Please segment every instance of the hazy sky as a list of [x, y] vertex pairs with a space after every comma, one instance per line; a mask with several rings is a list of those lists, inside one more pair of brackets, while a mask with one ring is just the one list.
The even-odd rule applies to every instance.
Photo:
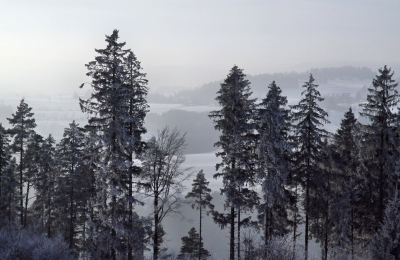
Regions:
[[80, 0], [22, 1], [3, 1], [0, 5], [0, 87], [4, 94], [7, 90], [14, 92], [47, 93], [58, 91], [73, 93], [83, 81], [87, 81], [85, 64], [93, 60], [96, 55], [94, 48], [106, 48], [105, 34], [110, 35], [114, 29], [119, 29], [120, 41], [126, 41], [126, 46], [134, 51], [148, 76], [150, 88], [154, 90], [165, 86], [196, 87], [208, 82], [225, 78], [230, 68], [236, 64], [248, 74], [256, 74], [308, 69], [312, 67], [348, 65], [362, 66], [370, 64], [389, 65], [400, 62], [400, 1], [396, 0], [273, 0], [231, 0], [227, 1], [217, 0], [161, 0], [157, 1], [147, 0], [138, 1], [130, 0]]

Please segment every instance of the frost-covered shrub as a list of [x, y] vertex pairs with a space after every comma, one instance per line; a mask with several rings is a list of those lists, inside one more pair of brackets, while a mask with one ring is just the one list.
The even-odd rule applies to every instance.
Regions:
[[0, 259], [48, 260], [56, 259], [57, 260], [70, 260], [74, 259], [71, 251], [69, 250], [67, 245], [60, 235], [53, 238], [48, 238], [42, 233], [40, 231], [36, 224], [24, 229], [18, 223], [11, 223], [0, 229]]
[[[243, 259], [248, 260], [291, 260], [304, 259], [304, 247], [297, 244], [295, 245], [291, 236], [272, 236], [265, 244], [265, 240], [261, 236], [258, 229], [254, 228], [245, 228], [242, 232], [242, 253]], [[311, 254], [309, 254], [308, 260], [313, 260], [314, 256]]]
[[398, 192], [396, 192], [394, 197], [390, 200], [387, 207], [385, 211], [385, 216], [384, 221], [379, 230], [372, 239], [370, 246], [370, 250], [372, 259], [377, 260], [395, 260], [400, 259], [400, 198]]

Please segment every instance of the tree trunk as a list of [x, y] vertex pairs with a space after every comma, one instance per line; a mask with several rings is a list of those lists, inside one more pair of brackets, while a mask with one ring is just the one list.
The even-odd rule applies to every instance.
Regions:
[[230, 260], [234, 260], [234, 256], [235, 252], [234, 247], [235, 243], [234, 239], [235, 240], [234, 236], [235, 232], [235, 218], [234, 216], [235, 212], [233, 204], [231, 207], [231, 216], [230, 221], [231, 219], [230, 228]]
[[[132, 200], [129, 201], [129, 205], [128, 220], [129, 234], [132, 232], [133, 211], [133, 209]], [[129, 199], [133, 199], [132, 198], [132, 188], [133, 190], [132, 183], [133, 179], [132, 178], [132, 173], [130, 173], [129, 176]], [[128, 260], [132, 260], [132, 246], [131, 244], [129, 235], [128, 236]], [[132, 163], [132, 159], [131, 157], [131, 161]]]
[[[131, 171], [127, 174], [129, 174], [129, 185], [128, 183], [129, 193], [128, 191], [129, 197], [128, 219], [129, 235], [132, 231], [133, 211], [133, 207], [132, 202], [131, 200], [133, 195], [132, 191], [133, 187], [133, 178], [132, 176], [133, 172], [133, 168], [131, 165]], [[128, 234], [128, 260], [132, 260], [132, 247], [130, 239], [130, 237]], [[133, 113], [133, 100], [131, 97], [130, 102], [129, 109], [129, 113], [132, 117]], [[133, 126], [131, 122], [129, 125], [129, 136], [133, 137]], [[133, 151], [130, 151], [129, 158], [129, 160], [132, 164], [133, 160]], [[131, 81], [131, 86], [133, 86], [133, 84]]]
[[48, 202], [48, 218], [47, 223], [48, 221], [47, 226], [48, 226], [47, 235], [49, 237], [51, 237], [51, 202], [50, 189], [49, 187]]
[[24, 210], [23, 203], [23, 163], [22, 165], [23, 161], [22, 159], [23, 155], [23, 143], [21, 139], [20, 146], [21, 146], [20, 149], [20, 186], [20, 220], [22, 227], [24, 224], [24, 219], [23, 208]]
[[297, 181], [295, 181], [295, 205], [294, 212], [295, 210], [294, 217], [294, 222], [293, 239], [293, 259], [295, 258], [296, 250], [297, 230], [297, 200], [298, 196], [297, 189]]
[[308, 258], [308, 237], [309, 219], [308, 211], [309, 207], [309, 179], [307, 176], [306, 185], [306, 202], [305, 208], [306, 206], [305, 215], [305, 260], [309, 259]]
[[111, 220], [112, 224], [111, 231], [111, 237], [112, 241], [111, 250], [111, 259], [116, 260], [116, 252], [115, 247], [116, 235], [116, 231], [114, 227], [115, 227], [115, 211], [116, 197], [114, 194], [112, 197], [112, 215]]
[[352, 204], [351, 214], [352, 218], [351, 216], [351, 260], [355, 259], [354, 258], [354, 208]]
[[24, 228], [27, 224], [27, 220], [28, 210], [29, 192], [30, 188], [30, 181], [28, 181], [27, 184], [27, 190], [25, 202], [25, 213], [24, 224]]
[[200, 217], [199, 224], [200, 222], [199, 231], [199, 235], [200, 239], [198, 247], [198, 259], [201, 260], [201, 251], [202, 235], [202, 207], [201, 202], [202, 204], [202, 197], [200, 193]]
[[69, 248], [72, 249], [73, 247], [74, 228], [73, 221], [73, 195], [74, 191], [73, 186], [73, 181], [71, 180], [70, 198], [70, 220], [69, 237]]
[[[241, 243], [240, 238], [240, 220], [241, 222], [240, 215], [241, 211], [240, 209], [240, 205], [237, 212], [238, 223], [237, 226], [238, 226], [237, 231], [238, 229], [237, 240], [237, 259], [240, 260], [241, 258], [241, 251], [240, 253], [241, 246], [240, 241]], [[240, 189], [239, 187], [239, 191], [240, 193]]]
[[158, 196], [157, 193], [154, 199], [154, 228], [153, 247], [153, 260], [157, 260], [158, 259], [159, 247], [158, 243], [159, 237], [158, 238], [159, 233], [158, 228], [159, 222], [158, 213]]

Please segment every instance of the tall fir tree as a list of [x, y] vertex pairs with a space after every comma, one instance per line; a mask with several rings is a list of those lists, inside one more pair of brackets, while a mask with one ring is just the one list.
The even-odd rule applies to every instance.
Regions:
[[361, 140], [360, 125], [357, 121], [351, 107], [344, 115], [339, 128], [333, 137], [333, 141], [331, 146], [332, 150], [332, 162], [335, 168], [333, 180], [334, 186], [332, 190], [334, 198], [331, 209], [331, 221], [335, 231], [332, 235], [332, 239], [334, 243], [337, 253], [351, 255], [352, 259], [355, 258], [357, 249], [361, 241], [357, 238], [362, 232], [362, 226], [360, 220], [362, 217], [362, 205], [360, 205], [359, 195], [361, 191], [362, 178], [358, 173], [360, 162], [359, 153], [360, 155], [360, 148], [359, 141]]
[[[128, 196], [133, 198], [133, 178], [140, 176], [141, 168], [133, 163], [135, 159], [141, 155], [145, 147], [145, 143], [142, 139], [141, 136], [147, 132], [146, 128], [144, 126], [144, 119], [148, 110], [146, 98], [148, 91], [146, 86], [147, 84], [146, 74], [141, 72], [142, 68], [134, 53], [130, 51], [124, 61], [125, 63], [127, 74], [125, 85], [129, 97], [128, 104], [130, 118], [127, 122], [127, 132], [134, 144], [127, 149], [127, 157], [131, 164], [128, 182], [129, 192]], [[133, 202], [131, 199], [128, 203], [128, 227], [131, 231], [132, 227], [133, 229], [134, 221]], [[132, 239], [130, 236], [128, 243], [128, 260], [133, 260], [132, 251]]]
[[85, 138], [83, 130], [73, 121], [64, 131], [63, 137], [57, 145], [56, 151], [56, 155], [59, 167], [58, 185], [58, 202], [63, 202], [60, 206], [60, 211], [65, 229], [67, 230], [65, 238], [69, 245], [69, 248], [75, 250], [77, 253], [83, 246], [83, 240], [86, 234], [83, 233], [83, 225], [87, 221], [85, 211], [89, 193], [87, 191], [90, 186], [88, 176], [85, 174], [83, 160], [84, 156]]
[[397, 148], [399, 144], [399, 139], [397, 131], [397, 118], [393, 110], [397, 105], [399, 101], [399, 96], [396, 88], [398, 84], [392, 78], [394, 73], [384, 65], [384, 69], [379, 69], [379, 73], [372, 83], [372, 88], [368, 88], [367, 102], [360, 104], [363, 111], [359, 114], [369, 120], [369, 124], [363, 125], [363, 141], [362, 148], [363, 154], [361, 174], [365, 175], [365, 181], [362, 185], [362, 191], [361, 198], [363, 202], [363, 206], [368, 209], [364, 217], [364, 221], [363, 225], [368, 224], [364, 234], [371, 236], [378, 231], [379, 227], [383, 222], [385, 209], [389, 199], [394, 193], [395, 188], [394, 184], [397, 178], [395, 171], [395, 163], [399, 158], [399, 154]]
[[[202, 243], [202, 216], [203, 210], [206, 210], [206, 214], [208, 215], [210, 211], [214, 210], [214, 206], [211, 202], [212, 198], [211, 193], [211, 189], [207, 187], [209, 183], [206, 179], [202, 169], [200, 170], [193, 181], [192, 186], [192, 190], [186, 194], [186, 198], [190, 198], [195, 199], [191, 207], [199, 210], [199, 238]], [[202, 258], [201, 244], [199, 242], [198, 257], [199, 260]]]
[[128, 74], [127, 65], [125, 61], [131, 50], [123, 49], [125, 43], [118, 43], [118, 30], [114, 30], [111, 36], [106, 36], [107, 48], [95, 50], [100, 55], [93, 61], [86, 65], [89, 71], [87, 75], [92, 77], [92, 85], [93, 92], [88, 100], [80, 100], [81, 111], [89, 113], [89, 127], [95, 128], [99, 139], [102, 145], [101, 154], [96, 181], [96, 187], [100, 191], [96, 193], [99, 216], [97, 220], [97, 258], [109, 258], [114, 259], [124, 257], [128, 255], [129, 232], [134, 232], [134, 230], [128, 230], [129, 226], [127, 215], [129, 210], [127, 204], [137, 202], [130, 189], [129, 181], [133, 163], [130, 154], [136, 150], [134, 147], [140, 143], [135, 139], [135, 135], [130, 135], [128, 131], [130, 123], [134, 124], [141, 121], [129, 107], [133, 92], [127, 85]]
[[20, 202], [18, 207], [20, 216], [20, 221], [21, 225], [24, 225], [24, 207], [23, 203], [24, 199], [23, 195], [24, 179], [24, 175], [23, 173], [25, 165], [25, 150], [27, 145], [27, 141], [33, 130], [36, 126], [35, 120], [33, 117], [34, 113], [32, 112], [32, 108], [22, 99], [19, 105], [15, 114], [12, 114], [12, 117], [7, 119], [12, 127], [9, 131], [11, 137], [14, 137], [13, 143], [11, 144], [12, 150], [19, 158], [19, 198]]
[[83, 170], [87, 180], [88, 180], [87, 189], [86, 191], [88, 199], [86, 207], [87, 220], [87, 226], [85, 222], [83, 234], [84, 234], [84, 248], [86, 249], [84, 253], [88, 256], [92, 256], [96, 255], [98, 251], [97, 246], [95, 242], [96, 234], [96, 228], [95, 224], [99, 222], [99, 211], [97, 205], [98, 201], [97, 199], [97, 195], [100, 191], [96, 181], [101, 165], [101, 153], [102, 145], [99, 139], [95, 129], [89, 126], [85, 126], [83, 130], [85, 134], [85, 143], [82, 160], [83, 164]]
[[223, 187], [220, 192], [227, 198], [225, 207], [230, 207], [230, 213], [224, 218], [216, 217], [216, 221], [229, 217], [230, 235], [230, 259], [235, 259], [235, 216], [237, 216], [237, 254], [240, 259], [240, 226], [243, 220], [240, 219], [242, 210], [251, 209], [258, 203], [259, 199], [258, 195], [252, 187], [255, 185], [256, 159], [254, 148], [255, 140], [253, 116], [255, 109], [255, 99], [250, 99], [250, 82], [245, 79], [245, 75], [240, 68], [235, 65], [231, 70], [227, 77], [221, 85], [220, 89], [217, 93], [216, 99], [221, 106], [221, 110], [211, 111], [209, 116], [214, 122], [215, 129], [220, 131], [221, 135], [215, 146], [223, 150], [216, 153], [216, 157], [221, 157], [221, 163], [216, 164], [216, 170], [220, 171], [214, 175], [214, 178], [223, 177]]
[[27, 206], [31, 204], [30, 203], [31, 198], [30, 196], [32, 192], [35, 181], [36, 176], [38, 176], [40, 172], [40, 164], [42, 152], [41, 147], [43, 143], [43, 137], [33, 131], [27, 141], [27, 145], [25, 153], [24, 177], [24, 181], [26, 185], [26, 189], [24, 205], [24, 226], [28, 225], [28, 217], [31, 217], [33, 211]]
[[31, 207], [35, 218], [40, 219], [42, 231], [47, 233], [48, 238], [52, 236], [52, 230], [54, 230], [54, 213], [53, 211], [54, 207], [53, 203], [55, 199], [55, 185], [57, 170], [55, 159], [55, 140], [51, 134], [46, 138], [45, 138], [41, 144], [40, 150], [40, 154], [36, 163], [39, 167], [38, 172], [33, 179], [33, 185], [35, 192], [36, 198]]
[[303, 204], [305, 219], [305, 258], [308, 259], [308, 241], [310, 237], [309, 229], [310, 225], [310, 217], [317, 214], [318, 208], [311, 205], [311, 201], [318, 196], [318, 190], [324, 177], [324, 168], [321, 164], [321, 160], [324, 156], [326, 145], [323, 140], [329, 136], [329, 133], [323, 129], [324, 124], [329, 123], [327, 112], [322, 109], [318, 103], [324, 100], [317, 89], [318, 85], [314, 84], [314, 79], [310, 73], [309, 81], [302, 86], [306, 89], [302, 93], [303, 98], [300, 100], [298, 105], [291, 106], [292, 111], [291, 120], [293, 127], [293, 145], [294, 149], [293, 156], [293, 165], [291, 173], [291, 178], [303, 188]]
[[290, 128], [289, 115], [289, 111], [284, 107], [288, 104], [286, 97], [282, 96], [280, 87], [273, 82], [268, 86], [269, 90], [266, 96], [259, 105], [257, 111], [258, 111], [257, 130], [259, 135], [258, 154], [259, 159], [258, 175], [261, 185], [263, 196], [263, 202], [258, 206], [259, 214], [259, 221], [262, 225], [264, 232], [264, 237], [266, 244], [272, 236], [282, 236], [289, 232], [288, 228], [291, 224], [289, 219], [290, 191], [286, 188], [287, 178], [291, 168], [291, 164], [289, 160], [291, 152], [291, 147], [288, 140], [288, 132]]
[[8, 172], [10, 168], [11, 160], [11, 154], [9, 140], [9, 135], [0, 122], [0, 227], [4, 226], [10, 220], [7, 215], [10, 206], [8, 202], [7, 198], [10, 192], [14, 191], [15, 187], [13, 183], [13, 179], [8, 179]]

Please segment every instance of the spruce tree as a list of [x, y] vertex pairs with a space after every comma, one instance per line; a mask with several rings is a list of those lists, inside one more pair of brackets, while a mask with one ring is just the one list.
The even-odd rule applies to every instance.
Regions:
[[399, 144], [398, 134], [396, 131], [397, 125], [397, 118], [393, 111], [399, 101], [399, 96], [396, 88], [398, 84], [392, 79], [393, 73], [390, 68], [385, 67], [379, 70], [379, 75], [372, 81], [372, 88], [368, 88], [367, 102], [360, 104], [362, 111], [360, 115], [368, 119], [370, 123], [363, 126], [363, 141], [362, 148], [363, 154], [362, 167], [363, 165], [362, 174], [366, 176], [363, 184], [361, 198], [363, 202], [363, 206], [368, 209], [364, 218], [366, 226], [365, 234], [371, 236], [378, 231], [379, 227], [383, 222], [384, 212], [389, 199], [394, 193], [394, 184], [397, 178], [395, 171], [395, 163], [399, 158], [399, 154], [397, 148]]
[[91, 84], [93, 91], [89, 100], [80, 100], [81, 111], [89, 113], [89, 127], [94, 128], [102, 146], [96, 179], [96, 188], [100, 192], [96, 192], [99, 217], [96, 222], [97, 230], [97, 258], [109, 258], [113, 259], [125, 257], [130, 249], [126, 245], [129, 240], [130, 233], [135, 230], [128, 230], [129, 226], [127, 215], [129, 215], [128, 203], [137, 203], [130, 189], [130, 174], [132, 174], [132, 162], [130, 154], [137, 150], [133, 148], [140, 143], [134, 135], [130, 135], [128, 126], [141, 121], [129, 107], [133, 92], [127, 85], [128, 74], [127, 65], [125, 61], [130, 51], [123, 49], [125, 43], [118, 43], [118, 30], [114, 30], [111, 36], [106, 36], [107, 48], [95, 50], [100, 55], [93, 61], [86, 65], [89, 71], [87, 75], [92, 77]]
[[182, 246], [180, 250], [180, 254], [178, 255], [178, 259], [191, 259], [206, 259], [210, 256], [211, 256], [208, 250], [207, 250], [203, 247], [203, 243], [200, 236], [196, 231], [196, 230], [193, 226], [189, 231], [187, 236], [181, 238], [182, 242]]
[[264, 230], [264, 237], [266, 244], [272, 236], [281, 236], [287, 233], [290, 222], [288, 213], [289, 207], [289, 190], [286, 189], [287, 178], [290, 171], [291, 165], [289, 160], [291, 151], [291, 147], [288, 141], [289, 121], [289, 112], [285, 107], [287, 104], [287, 98], [281, 95], [281, 89], [273, 82], [268, 86], [269, 90], [266, 96], [259, 105], [258, 110], [257, 130], [259, 135], [258, 154], [259, 165], [258, 170], [258, 177], [260, 181], [263, 195], [263, 202], [258, 206], [259, 214], [259, 220]]
[[15, 186], [13, 184], [13, 179], [9, 180], [7, 174], [7, 170], [8, 172], [10, 168], [11, 158], [11, 154], [9, 142], [9, 136], [5, 128], [4, 128], [0, 122], [0, 227], [4, 226], [8, 219], [8, 211], [9, 206], [7, 202], [7, 197], [10, 192], [14, 190]]
[[332, 217], [332, 224], [335, 230], [333, 238], [336, 247], [344, 254], [350, 254], [353, 260], [356, 253], [356, 248], [359, 242], [356, 235], [362, 233], [362, 227], [359, 222], [362, 216], [362, 206], [359, 202], [359, 195], [361, 191], [361, 186], [362, 178], [358, 173], [360, 162], [359, 155], [360, 151], [359, 140], [361, 140], [360, 130], [360, 126], [350, 106], [350, 108], [344, 115], [339, 128], [333, 137], [333, 141], [331, 146], [332, 150], [332, 158], [335, 168], [333, 193], [334, 199], [331, 209]]
[[100, 170], [101, 164], [101, 150], [102, 146], [95, 129], [88, 126], [83, 129], [85, 135], [84, 148], [82, 160], [84, 174], [87, 181], [86, 195], [88, 199], [87, 201], [86, 208], [87, 222], [84, 222], [83, 232], [84, 236], [84, 241], [83, 246], [86, 250], [85, 254], [92, 255], [96, 255], [98, 251], [96, 241], [95, 243], [96, 235], [96, 224], [99, 220], [99, 210], [96, 206], [98, 202], [97, 198], [97, 194], [101, 191], [98, 186], [97, 175]]
[[[237, 216], [237, 250], [238, 258], [240, 258], [240, 240], [241, 210], [252, 209], [259, 201], [258, 194], [252, 188], [255, 183], [255, 168], [256, 158], [254, 150], [255, 139], [254, 129], [253, 114], [255, 110], [255, 99], [250, 99], [250, 82], [245, 79], [245, 74], [235, 65], [231, 70], [227, 77], [221, 85], [220, 89], [217, 93], [216, 99], [220, 105], [222, 109], [210, 112], [209, 117], [213, 119], [215, 125], [215, 129], [221, 132], [219, 140], [215, 145], [223, 150], [216, 153], [216, 157], [221, 157], [221, 163], [216, 164], [216, 170], [220, 171], [214, 175], [214, 178], [223, 177], [223, 187], [220, 192], [227, 197], [225, 206], [230, 208], [230, 213], [224, 217], [229, 217], [230, 235], [230, 259], [235, 259], [235, 221], [234, 217]], [[217, 221], [223, 217], [215, 214]]]
[[83, 161], [84, 155], [85, 137], [82, 129], [73, 121], [68, 128], [64, 129], [63, 137], [57, 145], [56, 151], [57, 160], [59, 165], [58, 188], [58, 201], [63, 201], [61, 213], [67, 230], [65, 238], [69, 245], [69, 248], [77, 251], [83, 244], [82, 240], [86, 234], [83, 233], [82, 228], [86, 219], [85, 211], [88, 192], [87, 192], [89, 184], [84, 171]]
[[385, 209], [384, 220], [377, 233], [373, 237], [370, 246], [370, 251], [372, 259], [377, 260], [395, 260], [400, 259], [400, 199], [398, 194], [398, 190], [396, 190], [395, 194], [389, 201]]
[[24, 181], [26, 184], [26, 189], [24, 205], [24, 226], [26, 226], [28, 222], [28, 214], [30, 218], [31, 212], [28, 208], [29, 202], [31, 198], [30, 196], [33, 188], [36, 176], [38, 176], [40, 171], [41, 152], [41, 148], [43, 141], [43, 137], [35, 132], [32, 132], [27, 141], [27, 145], [25, 153], [24, 176]]
[[18, 188], [19, 186], [18, 165], [15, 158], [13, 158], [9, 161], [9, 165], [3, 173], [2, 178], [2, 199], [0, 203], [1, 207], [2, 215], [4, 221], [1, 225], [12, 222], [13, 220], [17, 219], [18, 215], [19, 194]]
[[[146, 128], [144, 126], [144, 119], [148, 110], [146, 98], [148, 90], [146, 86], [148, 81], [145, 78], [146, 74], [141, 72], [142, 68], [134, 53], [130, 51], [124, 61], [125, 63], [127, 73], [126, 78], [125, 86], [127, 89], [127, 96], [129, 96], [128, 105], [130, 120], [127, 121], [127, 132], [134, 144], [127, 149], [127, 157], [131, 164], [128, 182], [129, 193], [128, 196], [133, 198], [133, 178], [139, 176], [142, 169], [133, 163], [135, 158], [140, 156], [143, 151], [145, 146], [145, 142], [143, 142], [141, 136], [147, 132]], [[133, 227], [133, 202], [131, 199], [128, 203], [128, 224], [130, 231]], [[132, 260], [132, 241], [128, 241], [128, 260]]]
[[20, 202], [19, 205], [20, 221], [21, 225], [24, 225], [24, 209], [23, 200], [24, 202], [23, 194], [24, 180], [24, 176], [23, 172], [25, 167], [25, 152], [27, 144], [27, 141], [33, 130], [36, 126], [35, 120], [33, 117], [34, 113], [31, 112], [32, 108], [30, 108], [26, 102], [22, 99], [19, 105], [15, 114], [12, 114], [12, 117], [7, 119], [12, 127], [9, 131], [11, 137], [14, 137], [13, 143], [11, 145], [12, 151], [18, 155], [19, 159], [19, 198]]
[[48, 238], [52, 236], [52, 231], [54, 228], [54, 215], [53, 208], [54, 210], [55, 190], [56, 190], [55, 185], [57, 171], [55, 155], [55, 141], [52, 135], [50, 133], [49, 136], [41, 142], [40, 154], [36, 163], [38, 166], [38, 172], [35, 176], [33, 186], [35, 190], [36, 198], [31, 207], [35, 218], [40, 219], [42, 231], [47, 233]]
[[324, 100], [317, 89], [318, 85], [314, 84], [314, 79], [310, 73], [309, 81], [302, 86], [306, 89], [302, 93], [303, 98], [300, 100], [298, 105], [291, 106], [292, 110], [291, 120], [293, 127], [293, 145], [294, 149], [293, 154], [293, 165], [291, 173], [291, 178], [303, 188], [303, 206], [305, 218], [305, 252], [306, 260], [308, 257], [308, 242], [310, 235], [309, 231], [310, 221], [310, 217], [317, 214], [318, 209], [310, 204], [313, 198], [317, 198], [318, 190], [324, 177], [324, 168], [321, 164], [321, 160], [324, 156], [326, 145], [323, 140], [329, 137], [329, 133], [323, 129], [324, 124], [329, 123], [327, 118], [328, 114], [320, 107], [318, 103]]
[[[200, 170], [193, 181], [192, 186], [192, 191], [187, 193], [186, 198], [191, 198], [195, 199], [194, 203], [192, 204], [192, 208], [196, 207], [199, 211], [199, 238], [201, 242], [202, 240], [202, 210], [208, 210], [206, 213], [208, 215], [210, 210], [211, 212], [214, 208], [214, 206], [211, 202], [212, 198], [211, 193], [211, 189], [207, 187], [209, 183], [206, 179], [202, 169]], [[199, 260], [200, 260], [202, 256], [202, 252], [200, 248], [199, 248], [198, 255]], [[202, 246], [199, 242], [199, 247]]]

